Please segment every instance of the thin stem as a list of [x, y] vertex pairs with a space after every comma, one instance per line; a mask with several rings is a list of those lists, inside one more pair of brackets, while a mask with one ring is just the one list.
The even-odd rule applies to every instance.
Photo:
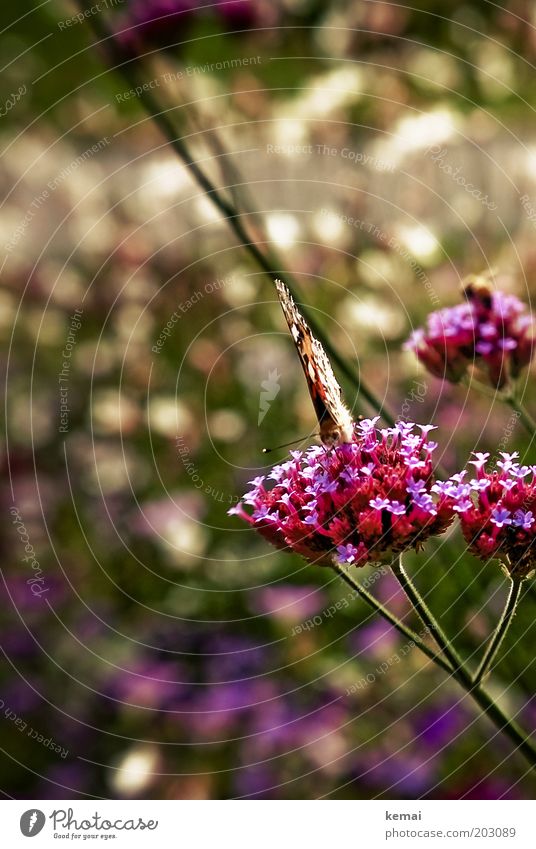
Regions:
[[515, 614], [523, 583], [523, 579], [515, 576], [510, 579], [510, 586], [507, 601], [501, 617], [492, 637], [489, 642], [475, 675], [472, 683], [477, 687], [482, 682], [495, 660]]
[[335, 572], [373, 609], [389, 622], [395, 629], [405, 637], [410, 639], [425, 654], [435, 663], [446, 671], [451, 673], [452, 669], [443, 658], [434, 653], [423, 641], [416, 632], [407, 626], [393, 614], [384, 606], [357, 581], [352, 578], [338, 563], [333, 566]]
[[482, 710], [488, 716], [498, 729], [502, 731], [511, 741], [522, 754], [531, 766], [536, 770], [536, 747], [516, 721], [508, 717], [497, 704], [492, 696], [491, 696], [479, 685], [469, 688], [463, 684], [464, 688]]
[[[140, 60], [124, 56], [113, 34], [99, 16], [95, 15], [87, 19], [101, 45], [105, 47], [113, 62], [113, 70], [120, 72], [131, 87], [140, 91], [138, 98], [195, 180], [225, 219], [240, 243], [258, 265], [270, 278], [272, 283], [277, 276], [283, 279], [295, 300], [300, 302], [292, 276], [282, 270], [282, 263], [274, 256], [267, 256], [250, 237], [243, 223], [239, 212], [232, 203], [226, 200], [195, 160], [183, 139], [178, 136], [173, 124], [150, 89], [143, 86], [143, 82], [136, 70], [135, 63]], [[395, 422], [394, 417], [384, 406], [376, 395], [363, 381], [358, 372], [351, 367], [326, 338], [318, 325], [301, 303], [301, 310], [315, 336], [321, 341], [327, 353], [340, 370], [351, 382], [359, 393], [376, 412], [380, 413], [385, 421], [392, 426]], [[76, 4], [82, 9], [81, 0], [76, 0]]]
[[463, 668], [463, 663], [460, 657], [443, 631], [415, 586], [411, 581], [404, 568], [402, 562], [402, 558], [400, 554], [393, 562], [391, 568], [416, 612], [429, 630], [438, 646], [443, 654], [447, 659], [454, 672]]
[[528, 433], [532, 438], [536, 437], [536, 422], [526, 408], [522, 402], [514, 392], [512, 394], [505, 397], [506, 403], [516, 412], [517, 412], [522, 423]]
[[476, 389], [479, 393], [495, 400], [505, 403], [518, 413], [520, 419], [523, 425], [531, 437], [536, 437], [536, 422], [524, 405], [522, 401], [519, 397], [515, 386], [510, 392], [502, 392], [489, 386], [472, 377], [463, 379], [463, 384], [470, 388]]
[[466, 375], [462, 379], [461, 383], [469, 389], [476, 389], [481, 394], [494, 400], [505, 401], [507, 397], [501, 391], [494, 388], [483, 383], [471, 375], [471, 376]]
[[491, 696], [483, 689], [481, 683], [475, 684], [466, 668], [417, 590], [407, 575], [402, 565], [400, 557], [392, 565], [393, 571], [417, 613], [430, 630], [444, 654], [454, 666], [451, 672], [452, 676], [490, 719], [500, 731], [504, 733], [524, 756], [531, 766], [536, 769], [536, 747], [517, 723], [506, 715]]

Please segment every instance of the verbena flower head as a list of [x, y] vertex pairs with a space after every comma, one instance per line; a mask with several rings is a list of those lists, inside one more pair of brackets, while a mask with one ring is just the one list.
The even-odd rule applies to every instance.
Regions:
[[446, 496], [433, 494], [432, 454], [437, 444], [429, 440], [430, 425], [423, 426], [401, 421], [394, 428], [380, 429], [376, 427], [377, 418], [360, 422], [356, 427], [353, 441], [328, 450], [322, 446], [311, 446], [305, 451], [292, 451], [290, 460], [274, 467], [267, 476], [261, 476], [251, 481], [253, 487], [229, 513], [240, 516], [277, 548], [293, 550], [312, 562], [329, 566], [335, 561], [359, 566], [388, 559], [396, 552], [419, 547], [430, 535], [442, 533], [453, 520], [452, 501]]
[[431, 488], [438, 494], [452, 499], [453, 508], [459, 515], [462, 531], [471, 551], [484, 560], [497, 557], [504, 563], [510, 573], [526, 578], [536, 567], [536, 466], [519, 465], [517, 452], [509, 454], [502, 451], [496, 469], [488, 471], [486, 467], [490, 454], [475, 453], [471, 462], [473, 472], [463, 472], [452, 477], [449, 481], [437, 483]]
[[482, 366], [492, 386], [499, 389], [506, 385], [509, 380], [518, 376], [522, 368], [531, 361], [534, 351], [532, 332], [533, 323], [531, 314], [517, 297], [498, 291], [492, 291], [485, 281], [476, 280], [465, 288], [467, 302], [431, 313], [428, 317], [426, 327], [416, 330], [405, 345], [406, 349], [413, 350], [419, 359], [434, 376], [457, 383], [466, 373], [470, 365]]

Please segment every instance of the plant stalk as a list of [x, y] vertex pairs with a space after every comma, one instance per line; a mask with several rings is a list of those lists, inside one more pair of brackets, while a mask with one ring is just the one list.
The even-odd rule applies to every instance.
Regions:
[[437, 665], [447, 672], [451, 673], [452, 669], [442, 657], [436, 654], [428, 647], [417, 633], [407, 626], [384, 606], [357, 581], [352, 578], [339, 564], [335, 564], [333, 568], [337, 575], [341, 577], [369, 606], [384, 618], [403, 636], [413, 641], [418, 648], [425, 654]]
[[393, 572], [409, 600], [413, 608], [417, 613], [422, 621], [429, 630], [433, 638], [450, 665], [453, 672], [463, 668], [463, 662], [433, 615], [415, 586], [410, 579], [405, 570], [402, 563], [402, 557], [400, 554], [393, 562], [391, 566]]
[[510, 584], [507, 601], [501, 617], [492, 637], [489, 642], [484, 654], [473, 679], [473, 685], [478, 686], [489, 672], [498, 654], [503, 641], [514, 617], [519, 599], [523, 583], [523, 579], [514, 575], [510, 580]]
[[[239, 242], [263, 271], [270, 277], [272, 284], [277, 276], [284, 281], [296, 302], [301, 302], [291, 275], [282, 269], [280, 262], [276, 262], [274, 257], [267, 256], [250, 237], [239, 212], [232, 203], [225, 199], [193, 157], [183, 139], [179, 137], [175, 128], [167, 113], [162, 108], [150, 89], [143, 89], [143, 82], [136, 69], [137, 57], [133, 58], [124, 56], [113, 34], [102, 20], [99, 14], [86, 19], [99, 41], [100, 46], [106, 50], [112, 60], [112, 69], [121, 73], [131, 88], [141, 89], [138, 99], [203, 191], [219, 211], [235, 234]], [[300, 308], [313, 333], [319, 339], [332, 360], [374, 411], [379, 413], [388, 424], [394, 426], [395, 419], [375, 394], [330, 343], [319, 326], [304, 307], [300, 303]], [[76, 0], [76, 4], [83, 11], [82, 0]]]
[[536, 422], [526, 408], [520, 399], [514, 394], [505, 397], [506, 403], [518, 414], [521, 421], [527, 432], [532, 438], [536, 438]]
[[467, 379], [462, 382], [469, 388], [475, 389], [481, 394], [492, 399], [505, 403], [518, 413], [520, 419], [528, 434], [532, 437], [536, 437], [536, 422], [524, 405], [514, 384], [511, 390], [506, 392], [495, 389], [474, 378]]
[[505, 734], [523, 755], [532, 768], [536, 769], [536, 746], [528, 737], [517, 723], [506, 715], [494, 700], [492, 696], [483, 689], [481, 682], [475, 683], [459, 656], [442, 630], [418, 591], [405, 571], [400, 556], [392, 565], [393, 571], [416, 612], [435, 638], [436, 642], [453, 667], [451, 675], [491, 720], [499, 730]]

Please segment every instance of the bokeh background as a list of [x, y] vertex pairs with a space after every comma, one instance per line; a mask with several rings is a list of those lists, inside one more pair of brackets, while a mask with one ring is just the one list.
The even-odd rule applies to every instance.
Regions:
[[[227, 511], [268, 462], [261, 449], [312, 433], [315, 421], [303, 377], [272, 286], [167, 144], [103, 46], [95, 48], [91, 25], [104, 19], [116, 32], [127, 64], [138, 72], [204, 170], [243, 215], [249, 234], [297, 279], [301, 297], [338, 350], [396, 416], [439, 425], [437, 458], [451, 474], [465, 463], [471, 450], [517, 450], [534, 463], [526, 436], [506, 408], [466, 387], [452, 387], [424, 374], [401, 344], [430, 310], [458, 302], [460, 282], [467, 274], [496, 268], [497, 284], [531, 304], [536, 259], [535, 7], [521, 0], [505, 8], [486, 2], [417, 3], [238, 0], [224, 3], [108, 1], [78, 22], [76, 6], [50, 0], [34, 8], [2, 8], [0, 326], [6, 398], [1, 491], [3, 522], [0, 707], [0, 789], [7, 798], [531, 798], [536, 787], [524, 761], [457, 687], [378, 619], [329, 572], [273, 550]], [[466, 553], [457, 529], [407, 562], [415, 580], [459, 650], [475, 664], [504, 601], [505, 583], [497, 563], [484, 566]], [[500, 703], [532, 733], [536, 720], [534, 590], [528, 587], [490, 686]], [[418, 628], [388, 572], [374, 582], [374, 593]], [[355, 413], [373, 412], [342, 379]], [[534, 376], [527, 374], [526, 398], [530, 408]]]

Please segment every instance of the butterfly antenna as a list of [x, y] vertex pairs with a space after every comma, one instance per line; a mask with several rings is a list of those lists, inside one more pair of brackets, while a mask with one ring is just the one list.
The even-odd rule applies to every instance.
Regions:
[[[266, 447], [262, 449], [262, 454], [267, 454], [279, 449], [287, 447], [299, 443], [310, 437], [307, 436], [304, 436], [304, 437], [296, 439], [287, 443], [276, 446], [270, 447]], [[316, 433], [311, 436], [320, 436]]]

